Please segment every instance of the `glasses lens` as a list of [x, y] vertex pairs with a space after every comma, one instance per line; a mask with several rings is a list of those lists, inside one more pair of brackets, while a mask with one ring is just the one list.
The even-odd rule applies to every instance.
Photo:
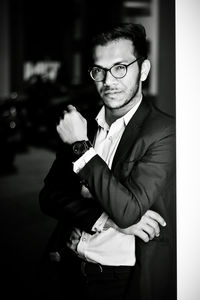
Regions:
[[126, 66], [124, 65], [118, 64], [120, 65], [116, 65], [111, 68], [111, 74], [116, 78], [121, 78], [125, 76], [126, 74]]
[[98, 67], [93, 67], [90, 72], [90, 74], [93, 80], [94, 79], [96, 81], [102, 81], [104, 78], [105, 71], [102, 69]]

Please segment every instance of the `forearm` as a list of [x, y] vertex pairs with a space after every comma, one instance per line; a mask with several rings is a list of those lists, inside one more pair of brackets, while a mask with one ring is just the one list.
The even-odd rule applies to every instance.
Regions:
[[90, 161], [79, 173], [80, 177], [86, 180], [93, 195], [95, 200], [99, 202], [110, 217], [120, 228], [125, 228], [138, 221], [141, 217], [141, 209], [138, 202], [136, 198], [133, 199], [134, 195], [121, 183], [116, 178], [112, 173], [107, 166], [100, 157], [97, 155], [90, 160]]
[[145, 242], [149, 242], [151, 240], [160, 236], [161, 228], [166, 226], [166, 223], [162, 216], [156, 212], [151, 210], [148, 210], [145, 214], [140, 220], [139, 222], [127, 228], [123, 229], [118, 226], [109, 218], [107, 220], [105, 224], [103, 229], [106, 230], [110, 228], [111, 227], [122, 233], [126, 235], [133, 235], [139, 238]]
[[160, 198], [162, 194], [167, 193], [167, 186], [169, 188], [173, 171], [174, 171], [174, 150], [173, 148], [174, 136], [169, 134], [164, 139], [164, 137], [159, 141], [152, 143], [152, 147], [148, 147], [148, 151], [144, 151], [144, 156], [141, 155], [139, 160], [131, 161], [128, 157], [125, 163], [119, 161], [118, 165], [114, 172], [108, 168], [105, 162], [97, 155], [92, 158], [79, 173], [80, 178], [86, 181], [93, 196], [100, 204], [113, 221], [121, 228], [125, 228], [137, 223], [147, 210], [151, 208], [154, 203]]
[[128, 235], [134, 235], [133, 225], [129, 226], [131, 227], [122, 228], [117, 225], [112, 219], [108, 218], [105, 224], [104, 225], [103, 229], [106, 230], [110, 228], [113, 228], [120, 232], [125, 234]]

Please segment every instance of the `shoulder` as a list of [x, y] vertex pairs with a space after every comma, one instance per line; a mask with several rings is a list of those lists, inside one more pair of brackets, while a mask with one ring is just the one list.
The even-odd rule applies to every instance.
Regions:
[[158, 134], [156, 135], [163, 134], [175, 134], [175, 117], [164, 112], [157, 107], [151, 102], [145, 104], [148, 106], [149, 112], [143, 124], [143, 131], [149, 134]]

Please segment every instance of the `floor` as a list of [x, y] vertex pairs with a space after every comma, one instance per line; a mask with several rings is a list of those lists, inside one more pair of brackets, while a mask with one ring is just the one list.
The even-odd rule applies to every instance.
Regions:
[[0, 266], [1, 280], [0, 278], [1, 291], [5, 291], [2, 299], [44, 299], [40, 290], [40, 284], [38, 278], [38, 272], [41, 259], [48, 239], [56, 223], [54, 220], [42, 214], [40, 211], [38, 200], [38, 194], [42, 186], [44, 177], [47, 173], [54, 158], [55, 153], [48, 149], [30, 146], [24, 151], [16, 155], [14, 163], [15, 171], [9, 174], [0, 175]]

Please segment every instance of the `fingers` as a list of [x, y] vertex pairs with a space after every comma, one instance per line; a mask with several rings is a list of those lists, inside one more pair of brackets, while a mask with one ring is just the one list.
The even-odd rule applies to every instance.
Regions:
[[78, 118], [80, 118], [85, 124], [86, 120], [85, 119], [81, 114], [76, 108], [76, 107], [70, 104], [67, 106], [67, 110], [64, 110], [63, 113], [63, 118], [61, 115], [60, 121], [64, 120], [66, 118], [64, 117], [70, 118], [74, 118], [74, 115], [70, 115], [73, 113], [73, 114], [75, 113]]
[[156, 212], [151, 210], [149, 210], [144, 214], [147, 216], [151, 218], [162, 226], [166, 226], [166, 223], [162, 216]]
[[70, 235], [70, 239], [72, 242], [78, 240], [78, 242], [81, 236], [81, 233], [79, 229], [75, 228], [74, 227], [74, 231], [73, 229], [71, 236]]
[[160, 235], [160, 225], [162, 226], [166, 226], [166, 223], [164, 219], [157, 213], [151, 210], [148, 210], [143, 216], [139, 222], [132, 227], [133, 231], [133, 234], [137, 236], [145, 242], [147, 242], [151, 240]]
[[159, 226], [153, 227], [154, 225], [152, 226], [148, 224], [144, 224], [146, 225], [143, 225], [143, 231], [148, 234], [150, 240], [154, 239], [154, 238], [159, 236], [160, 235], [160, 231]]
[[76, 107], [70, 104], [69, 104], [66, 109], [67, 110], [63, 110], [59, 118], [59, 121], [62, 121], [64, 119], [65, 115], [66, 115], [71, 112], [76, 111], [77, 111]]
[[76, 228], [74, 228], [74, 230], [78, 236], [79, 237], [81, 237], [81, 233], [82, 234], [80, 229]]
[[148, 234], [144, 231], [140, 230], [135, 230], [135, 231], [134, 235], [138, 237], [144, 241], [145, 243], [149, 242], [150, 239]]
[[146, 224], [144, 225], [147, 232], [150, 234], [151, 238], [158, 237], [160, 234], [160, 229], [159, 225], [156, 221], [152, 219], [148, 216], [144, 215], [142, 218], [144, 223]]
[[75, 228], [74, 228], [68, 242], [66, 244], [70, 249], [76, 252], [77, 251], [77, 247], [80, 240], [81, 235], [81, 231], [79, 229]]
[[66, 242], [67, 247], [69, 248], [76, 253], [77, 251], [77, 244], [73, 244], [72, 242]]
[[148, 210], [142, 218], [143, 224], [143, 229], [149, 236], [149, 237], [151, 241], [154, 237], [158, 237], [160, 234], [160, 229], [159, 225], [164, 226], [166, 226], [166, 222], [165, 221], [162, 217], [161, 215], [154, 211], [150, 210]]

